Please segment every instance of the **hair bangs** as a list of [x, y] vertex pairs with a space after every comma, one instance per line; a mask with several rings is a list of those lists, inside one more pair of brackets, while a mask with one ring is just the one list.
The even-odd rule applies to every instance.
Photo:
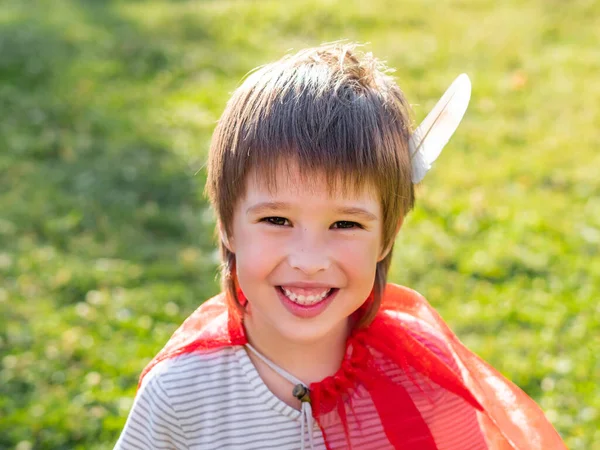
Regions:
[[[249, 79], [251, 85], [244, 106], [246, 120], [240, 123], [235, 146], [241, 177], [245, 178], [249, 170], [254, 170], [270, 190], [276, 189], [276, 174], [295, 163], [304, 181], [310, 181], [316, 173], [325, 177], [331, 195], [340, 189], [357, 191], [368, 185], [381, 189], [390, 176], [397, 181], [399, 173], [389, 173], [392, 168], [399, 170], [402, 164], [395, 156], [402, 151], [396, 146], [401, 145], [408, 126], [386, 106], [390, 99], [357, 83], [344, 82], [319, 66], [308, 68], [301, 66], [292, 71], [267, 66], [252, 75]], [[263, 82], [256, 84], [256, 77]], [[398, 139], [389, 138], [396, 135]]]

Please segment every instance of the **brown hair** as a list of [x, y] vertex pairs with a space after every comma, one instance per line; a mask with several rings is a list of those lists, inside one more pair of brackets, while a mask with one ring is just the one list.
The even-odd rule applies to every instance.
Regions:
[[[411, 124], [409, 105], [385, 66], [371, 55], [358, 52], [356, 44], [334, 43], [300, 51], [253, 71], [231, 97], [213, 135], [208, 161], [207, 195], [216, 212], [218, 221], [227, 235], [231, 237], [234, 210], [238, 201], [245, 196], [247, 174], [253, 169], [265, 180], [270, 190], [275, 186], [276, 169], [280, 161], [295, 161], [307, 178], [316, 172], [324, 174], [331, 193], [338, 187], [359, 189], [366, 184], [373, 186], [379, 194], [383, 213], [382, 250], [392, 246], [398, 223], [414, 206], [414, 194], [408, 145]], [[392, 251], [377, 264], [373, 300], [359, 321], [361, 325], [368, 324], [379, 308], [392, 256]], [[221, 241], [222, 269], [221, 281], [223, 289], [237, 307], [241, 309], [236, 291], [235, 255]]]

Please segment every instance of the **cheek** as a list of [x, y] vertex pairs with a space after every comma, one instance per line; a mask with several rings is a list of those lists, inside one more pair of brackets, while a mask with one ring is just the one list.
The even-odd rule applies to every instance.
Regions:
[[258, 233], [257, 234], [245, 236], [244, 239], [239, 241], [242, 245], [238, 246], [236, 253], [236, 262], [238, 269], [238, 276], [241, 279], [264, 279], [270, 274], [281, 260], [281, 246], [276, 244], [272, 239], [268, 239]]
[[363, 239], [340, 240], [334, 243], [333, 249], [337, 259], [344, 261], [360, 261], [361, 263], [368, 264], [376, 263], [379, 252], [379, 247], [378, 240], [373, 238], [367, 238]]
[[374, 277], [376, 268], [378, 253], [377, 241], [367, 240], [363, 242], [354, 242], [350, 245], [349, 243], [339, 243], [335, 249], [335, 258], [338, 263], [349, 276], [357, 280], [364, 280], [369, 283]]

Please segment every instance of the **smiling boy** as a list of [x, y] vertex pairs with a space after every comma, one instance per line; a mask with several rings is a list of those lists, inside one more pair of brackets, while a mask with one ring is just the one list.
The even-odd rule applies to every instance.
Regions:
[[[406, 98], [382, 65], [370, 55], [360, 54], [353, 45], [333, 44], [302, 51], [254, 71], [233, 94], [215, 130], [209, 156], [207, 193], [216, 212], [222, 257], [222, 293], [206, 302], [186, 320], [142, 374], [136, 400], [116, 448], [259, 449], [401, 449], [405, 450], [530, 449], [565, 448], [535, 403], [520, 390], [464, 347], [425, 300], [412, 290], [386, 282], [394, 240], [414, 202], [414, 187], [433, 160], [422, 157], [420, 128], [413, 133]], [[426, 136], [436, 138], [436, 120]], [[461, 119], [469, 97], [459, 109]], [[447, 117], [453, 118], [453, 108], [447, 108]]]

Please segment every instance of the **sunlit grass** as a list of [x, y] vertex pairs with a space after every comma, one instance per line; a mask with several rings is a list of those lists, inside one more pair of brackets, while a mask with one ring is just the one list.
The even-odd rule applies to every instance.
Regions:
[[389, 63], [420, 121], [458, 72], [467, 72], [473, 81], [472, 104], [460, 128], [419, 190], [417, 207], [407, 220], [397, 242], [391, 280], [421, 290], [467, 345], [522, 387], [540, 404], [572, 449], [600, 449], [599, 335], [600, 245], [600, 134], [600, 46], [600, 7], [593, 1], [448, 1], [191, 1], [5, 0], [0, 7], [0, 369], [0, 448], [111, 449], [125, 421], [140, 370], [198, 303], [219, 291], [213, 236], [214, 219], [202, 196], [205, 157], [211, 133], [229, 94], [250, 69], [277, 58], [289, 50], [343, 38], [370, 43], [365, 48]]

